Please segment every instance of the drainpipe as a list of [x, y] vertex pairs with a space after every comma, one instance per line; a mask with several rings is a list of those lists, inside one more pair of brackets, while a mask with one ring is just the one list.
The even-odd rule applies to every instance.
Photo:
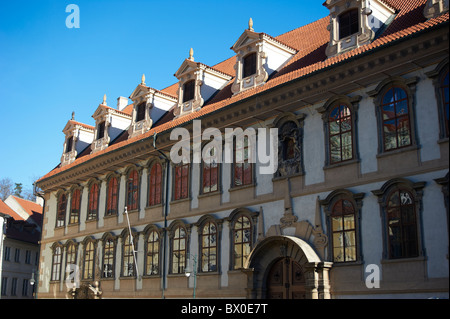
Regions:
[[156, 131], [153, 137], [153, 145], [154, 149], [158, 151], [162, 155], [165, 160], [166, 164], [166, 180], [165, 185], [164, 208], [164, 218], [163, 239], [163, 243], [162, 247], [163, 251], [162, 280], [162, 299], [165, 299], [165, 295], [166, 275], [166, 271], [167, 237], [167, 219], [169, 204], [168, 193], [169, 195], [169, 179], [170, 163], [170, 159], [160, 150], [156, 146], [156, 140], [157, 136]]

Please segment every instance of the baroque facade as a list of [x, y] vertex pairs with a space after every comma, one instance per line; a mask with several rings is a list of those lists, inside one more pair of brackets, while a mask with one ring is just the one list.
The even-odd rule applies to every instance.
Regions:
[[[375, 298], [379, 297], [448, 298], [448, 140], [449, 134], [448, 1], [432, 0], [328, 0], [323, 4], [331, 11], [329, 16], [276, 37], [255, 30], [252, 20], [231, 48], [236, 55], [211, 67], [195, 61], [193, 49], [175, 74], [178, 82], [162, 91], [149, 87], [144, 76], [129, 98], [119, 97], [117, 108], [107, 107], [106, 95], [94, 113], [95, 125], [91, 126], [71, 119], [63, 130], [66, 137], [60, 165], [37, 181], [45, 199], [44, 218], [40, 260], [39, 298], [95, 297], [112, 298], [190, 298], [194, 293], [201, 298]], [[233, 163], [203, 161], [199, 163], [174, 163], [169, 152], [178, 141], [169, 137], [174, 128], [184, 128], [193, 133], [196, 119], [201, 120], [201, 131], [213, 127], [223, 132], [227, 128], [278, 128], [278, 169], [272, 174], [261, 174], [261, 163], [252, 163], [247, 155], [251, 152], [249, 138], [233, 144]], [[199, 143], [210, 142], [210, 135]]]

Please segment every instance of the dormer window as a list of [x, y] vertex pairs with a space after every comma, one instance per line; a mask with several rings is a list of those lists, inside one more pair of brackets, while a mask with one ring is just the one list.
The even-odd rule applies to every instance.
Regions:
[[72, 150], [73, 144], [73, 136], [72, 136], [68, 138], [66, 144], [66, 153], [69, 152], [73, 151]]
[[264, 33], [254, 33], [252, 20], [250, 19], [249, 24], [249, 28], [245, 30], [239, 38], [231, 48], [236, 54], [236, 64], [235, 66], [236, 74], [234, 82], [231, 87], [231, 91], [236, 94], [248, 89], [263, 85], [268, 79], [271, 74], [280, 70], [298, 51], [286, 45], [274, 38]]
[[83, 151], [91, 144], [94, 139], [94, 127], [92, 126], [81, 123], [74, 120], [74, 114], [72, 114], [72, 119], [68, 121], [68, 122], [62, 132], [65, 134], [65, 139], [61, 161], [62, 166], [72, 163], [76, 159], [77, 155]]
[[128, 131], [128, 138], [132, 138], [138, 135], [140, 135], [150, 130], [154, 122], [156, 122], [173, 107], [177, 100], [176, 97], [149, 87], [145, 83], [145, 75], [142, 75], [141, 82], [135, 89], [129, 98], [133, 101], [132, 121]]
[[135, 122], [139, 122], [145, 119], [146, 103], [144, 102], [142, 103], [140, 103], [136, 108], [136, 117]]
[[222, 89], [232, 78], [232, 76], [215, 69], [199, 62], [194, 62], [193, 50], [191, 47], [189, 54], [189, 58], [185, 60], [175, 74], [179, 82], [177, 106], [174, 111], [174, 115], [177, 117], [185, 115], [196, 111], [200, 109], [206, 101], [208, 101], [217, 91]]
[[127, 104], [127, 99], [123, 98], [119, 99], [118, 108], [117, 110], [106, 105], [106, 95], [104, 95], [103, 101], [97, 108], [92, 116], [96, 122], [95, 131], [95, 139], [91, 145], [91, 152], [94, 153], [98, 151], [106, 149], [111, 141], [113, 141], [124, 129], [125, 131], [130, 124], [131, 120], [131, 115], [123, 111], [123, 104]]
[[251, 53], [244, 57], [243, 62], [243, 77], [246, 78], [256, 73], [256, 62], [257, 54], [255, 53]]
[[339, 39], [342, 39], [347, 37], [358, 32], [359, 31], [359, 27], [358, 10], [356, 9], [355, 9], [347, 11], [339, 16]]
[[102, 123], [98, 124], [97, 129], [97, 139], [100, 139], [104, 137], [105, 135], [105, 122], [100, 122]]
[[367, 44], [373, 41], [378, 31], [386, 27], [394, 18], [395, 10], [381, 0], [373, 0], [369, 1], [357, 0], [350, 1], [336, 0], [327, 0], [324, 4], [330, 11], [330, 22], [328, 29], [330, 32], [330, 40], [326, 49], [327, 56], [331, 57]]
[[195, 89], [195, 80], [190, 80], [184, 84], [183, 93], [183, 103], [194, 99]]

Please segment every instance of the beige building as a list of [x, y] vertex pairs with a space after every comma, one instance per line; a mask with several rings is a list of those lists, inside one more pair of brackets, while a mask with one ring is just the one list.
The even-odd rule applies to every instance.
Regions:
[[[231, 47], [235, 55], [211, 67], [195, 60], [193, 50], [175, 73], [177, 83], [160, 91], [148, 86], [144, 75], [128, 99], [120, 96], [116, 107], [108, 106], [106, 96], [93, 114], [93, 126], [69, 120], [64, 129], [65, 139], [60, 165], [37, 181], [45, 198], [44, 221], [40, 259], [39, 298], [94, 298], [98, 290], [104, 298], [203, 298], [448, 298], [448, 169], [449, 106], [448, 47], [448, 1], [428, 0], [327, 0], [324, 4], [330, 11], [329, 16], [276, 37], [255, 29], [252, 19]], [[264, 146], [264, 129], [277, 129], [277, 170], [267, 174], [263, 160], [254, 162], [248, 156], [255, 147], [248, 136], [243, 143], [224, 144], [225, 130], [231, 129], [255, 129], [258, 148]], [[179, 136], [171, 137], [176, 128], [186, 128], [189, 163], [178, 163], [170, 153], [179, 141]], [[220, 156], [218, 161], [194, 161], [199, 149], [209, 157]], [[219, 143], [213, 152], [208, 148], [211, 140], [210, 132]], [[233, 162], [226, 161], [230, 145]], [[221, 134], [215, 136], [209, 128], [218, 128]]]

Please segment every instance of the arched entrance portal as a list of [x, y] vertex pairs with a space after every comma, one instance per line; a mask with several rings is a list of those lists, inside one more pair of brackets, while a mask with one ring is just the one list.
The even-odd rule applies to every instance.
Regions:
[[271, 236], [261, 241], [253, 250], [249, 257], [245, 266], [248, 280], [248, 298], [278, 298], [289, 299], [293, 298], [297, 299], [301, 298], [312, 299], [330, 299], [329, 273], [332, 263], [328, 262], [323, 263], [309, 243], [299, 238], [291, 236]]
[[305, 299], [306, 297], [305, 279], [304, 272], [300, 264], [291, 258], [286, 257], [280, 259], [273, 264], [268, 273], [267, 280], [267, 290], [266, 297], [269, 299]]

